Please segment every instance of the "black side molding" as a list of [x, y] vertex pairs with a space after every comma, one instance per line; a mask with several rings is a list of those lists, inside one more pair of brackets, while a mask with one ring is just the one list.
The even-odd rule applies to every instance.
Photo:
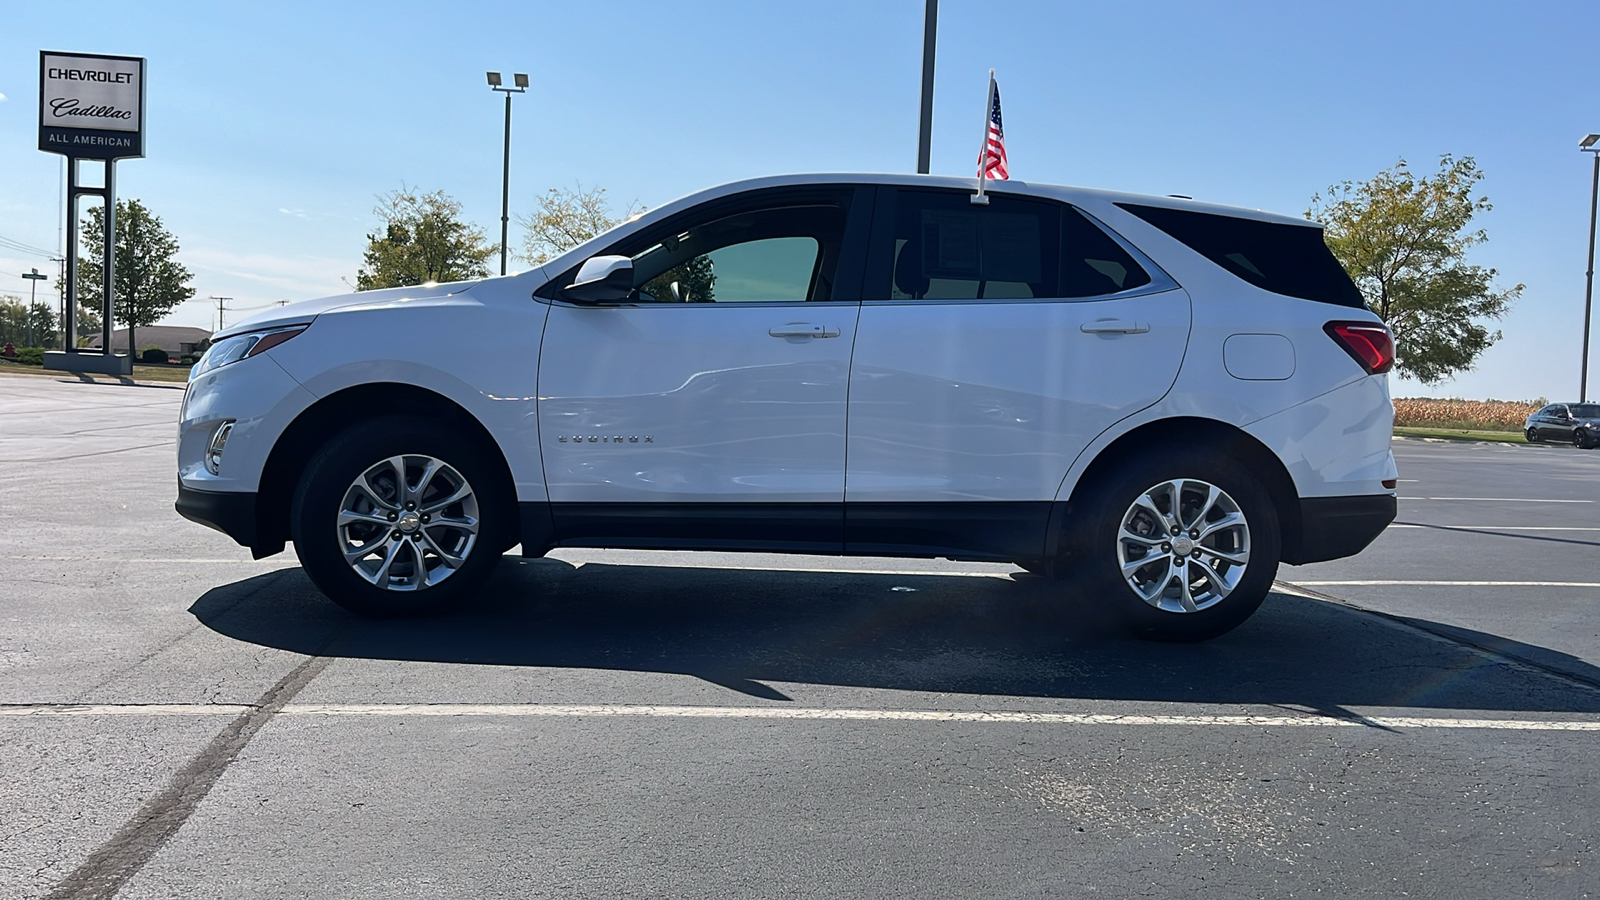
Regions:
[[1309, 498], [1300, 498], [1301, 516], [1300, 538], [1296, 546], [1284, 545], [1283, 562], [1296, 565], [1331, 560], [1350, 556], [1364, 550], [1397, 516], [1397, 499], [1393, 494]]

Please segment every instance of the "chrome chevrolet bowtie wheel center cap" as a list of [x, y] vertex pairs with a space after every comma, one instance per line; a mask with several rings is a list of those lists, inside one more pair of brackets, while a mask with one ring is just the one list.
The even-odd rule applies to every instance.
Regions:
[[415, 533], [420, 527], [421, 521], [419, 514], [412, 512], [406, 512], [401, 515], [397, 521], [397, 527], [402, 533], [409, 534]]
[[1196, 545], [1195, 541], [1189, 537], [1184, 535], [1180, 535], [1172, 538], [1172, 552], [1178, 556], [1187, 556], [1193, 553]]

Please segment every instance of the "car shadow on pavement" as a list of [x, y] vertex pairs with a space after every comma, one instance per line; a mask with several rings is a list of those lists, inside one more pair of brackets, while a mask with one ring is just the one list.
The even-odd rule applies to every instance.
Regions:
[[195, 601], [190, 610], [204, 626], [236, 640], [308, 655], [522, 667], [561, 667], [690, 675], [750, 696], [781, 701], [789, 698], [768, 683], [799, 683], [969, 695], [1280, 706], [1345, 716], [1353, 706], [1600, 714], [1600, 690], [1475, 649], [1548, 662], [1579, 679], [1600, 684], [1600, 670], [1571, 656], [1433, 622], [1402, 623], [1335, 603], [1275, 592], [1253, 618], [1228, 636], [1199, 645], [1159, 644], [1127, 639], [1099, 625], [1057, 586], [1041, 579], [585, 564], [506, 557], [476, 601], [454, 613], [422, 619], [372, 621], [350, 615], [321, 596], [299, 569], [286, 569], [216, 588]]

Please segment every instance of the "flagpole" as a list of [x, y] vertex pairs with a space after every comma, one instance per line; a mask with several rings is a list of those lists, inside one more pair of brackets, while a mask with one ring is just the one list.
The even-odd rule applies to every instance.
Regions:
[[987, 152], [988, 136], [995, 92], [995, 71], [992, 67], [989, 71], [989, 80], [984, 113], [982, 139], [978, 161], [978, 186], [977, 193], [970, 198], [971, 202], [978, 205], [987, 205], [989, 200], [985, 193], [987, 165]]

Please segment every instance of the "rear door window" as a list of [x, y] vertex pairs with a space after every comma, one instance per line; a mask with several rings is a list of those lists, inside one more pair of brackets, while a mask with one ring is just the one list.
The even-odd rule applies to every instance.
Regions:
[[974, 205], [968, 192], [948, 191], [892, 190], [874, 230], [864, 300], [1010, 300], [1104, 296], [1150, 283], [1150, 276], [1117, 242], [1075, 209], [1060, 203], [992, 194], [988, 205]]
[[1119, 203], [1119, 207], [1138, 216], [1244, 281], [1273, 293], [1364, 310], [1365, 304], [1357, 287], [1325, 244], [1322, 229], [1313, 225], [1302, 226], [1171, 208]]

